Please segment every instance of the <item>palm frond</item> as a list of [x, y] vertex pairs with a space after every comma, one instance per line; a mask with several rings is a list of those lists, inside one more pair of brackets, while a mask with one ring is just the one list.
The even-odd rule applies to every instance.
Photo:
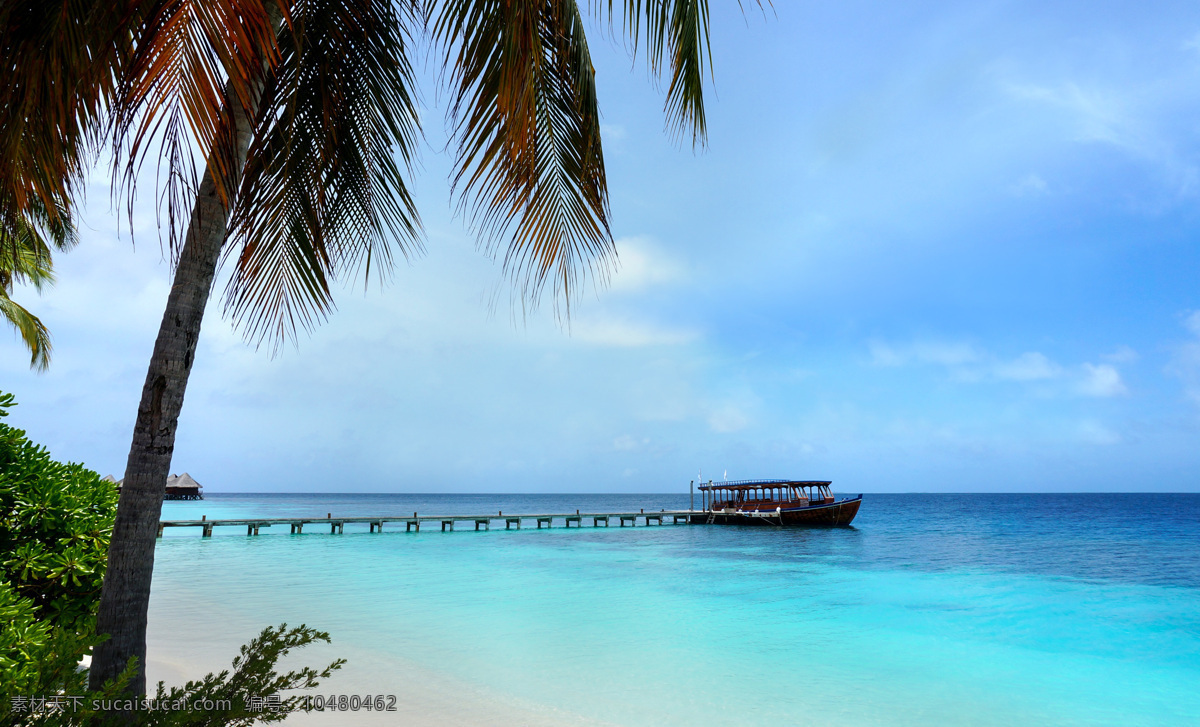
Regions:
[[14, 326], [31, 354], [31, 368], [41, 371], [49, 366], [51, 348], [49, 332], [38, 318], [10, 298], [16, 284], [29, 284], [39, 291], [54, 281], [52, 265], [52, 247], [61, 250], [69, 249], [76, 242], [74, 225], [69, 208], [51, 213], [41, 207], [40, 197], [34, 196], [29, 199], [30, 207], [26, 215], [19, 215], [14, 219], [0, 218], [0, 316]]
[[[644, 48], [651, 73], [662, 76], [668, 68], [670, 79], [666, 94], [665, 109], [669, 124], [677, 134], [691, 133], [693, 145], [704, 145], [706, 138], [706, 122], [704, 108], [704, 86], [706, 67], [711, 68], [711, 49], [709, 37], [709, 13], [708, 0], [625, 0], [623, 4], [622, 28], [629, 40], [633, 54]], [[611, 26], [614, 19], [614, 0], [607, 0], [607, 15]], [[762, 0], [757, 0], [761, 8]]]
[[84, 171], [98, 148], [102, 134], [106, 99], [110, 99], [114, 84], [112, 70], [117, 58], [129, 50], [127, 31], [137, 0], [6, 0], [0, 4], [0, 225], [11, 233], [22, 221], [41, 217], [37, 222], [48, 230], [69, 228], [69, 221], [58, 218], [61, 213], [68, 212], [80, 188]]
[[40, 197], [33, 196], [28, 199], [29, 209], [0, 216], [0, 284], [4, 275], [15, 276], [19, 282], [31, 282], [39, 291], [42, 285], [53, 280], [49, 272], [52, 266], [52, 249], [63, 251], [70, 250], [77, 242], [77, 233], [71, 208], [65, 206], [53, 211], [47, 210], [42, 206]]
[[14, 229], [4, 228], [0, 230], [0, 291], [11, 293], [14, 283], [30, 284], [40, 292], [45, 285], [53, 283], [51, 248], [39, 230], [34, 226], [26, 223], [17, 225]]
[[470, 0], [446, 0], [434, 20], [433, 37], [443, 50], [452, 88], [451, 122], [457, 148], [455, 186], [483, 245], [491, 252], [502, 238], [509, 237], [503, 267], [527, 303], [536, 304], [540, 291], [550, 282], [569, 308], [581, 274], [605, 276], [616, 253], [610, 232], [608, 203], [594, 74], [579, 8], [575, 0], [511, 0], [487, 3]]
[[50, 334], [38, 318], [11, 299], [6, 291], [0, 289], [0, 316], [6, 320], [14, 327], [31, 354], [31, 368], [40, 371], [45, 370], [49, 364], [51, 349]]
[[125, 198], [131, 219], [138, 173], [148, 158], [166, 178], [155, 185], [162, 197], [161, 210], [165, 210], [167, 237], [172, 252], [178, 253], [198, 185], [192, 145], [200, 149], [226, 210], [232, 208], [242, 170], [230, 112], [237, 109], [252, 117], [265, 69], [277, 61], [276, 32], [268, 5], [285, 11], [284, 0], [140, 0], [139, 22], [132, 26], [132, 55], [122, 67], [113, 107], [111, 138], [114, 154], [114, 194]]
[[[706, 141], [706, 123], [704, 107], [704, 86], [706, 73], [711, 78], [712, 59], [709, 26], [709, 0], [624, 0], [621, 9], [621, 26], [635, 55], [644, 48], [650, 72], [661, 77], [669, 72], [665, 106], [669, 127], [680, 136], [691, 134], [693, 146], [703, 146]], [[593, 5], [598, 17], [607, 18], [610, 28], [615, 25], [615, 1]], [[771, 0], [752, 0], [762, 11], [772, 6]], [[738, 5], [744, 12], [747, 0], [737, 0]]]
[[384, 0], [300, 0], [292, 6], [292, 29], [279, 37], [280, 60], [264, 88], [254, 136], [231, 221], [226, 257], [237, 256], [225, 300], [225, 310], [253, 341], [280, 344], [328, 315], [332, 308], [331, 282], [361, 270], [385, 277], [393, 261], [392, 243], [405, 258], [421, 250], [418, 213], [405, 181], [420, 134], [410, 55], [409, 29], [418, 22], [419, 8], [414, 0], [392, 4]]

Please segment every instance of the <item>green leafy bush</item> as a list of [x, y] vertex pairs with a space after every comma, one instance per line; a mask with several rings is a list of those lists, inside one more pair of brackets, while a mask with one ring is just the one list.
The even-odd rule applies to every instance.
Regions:
[[[106, 562], [107, 549], [118, 498], [116, 486], [78, 464], [63, 464], [51, 459], [46, 449], [30, 442], [23, 432], [0, 422], [0, 699], [6, 700], [17, 694], [82, 692], [83, 678], [76, 665], [97, 641], [94, 635], [95, 611]], [[14, 403], [12, 394], [0, 394], [0, 419]]]
[[[78, 664], [103, 637], [95, 635], [95, 616], [118, 498], [117, 487], [79, 464], [63, 464], [52, 460], [45, 448], [29, 442], [24, 432], [0, 423], [0, 725], [144, 725], [148, 727], [199, 727], [203, 725], [244, 725], [280, 721], [300, 705], [300, 697], [281, 693], [312, 688], [344, 664], [339, 658], [321, 670], [306, 667], [278, 675], [276, 663], [291, 650], [329, 639], [328, 634], [303, 626], [289, 629], [286, 624], [267, 629], [241, 649], [231, 669], [167, 690], [161, 681], [154, 697], [139, 698], [135, 709], [122, 709], [129, 697], [121, 692], [136, 665], [131, 663], [123, 675], [99, 692], [88, 692], [86, 674]], [[49, 698], [69, 697], [65, 710], [35, 709], [29, 698]], [[0, 420], [14, 404], [12, 395], [0, 392]], [[176, 705], [195, 705], [199, 703], [213, 708], [181, 709]]]

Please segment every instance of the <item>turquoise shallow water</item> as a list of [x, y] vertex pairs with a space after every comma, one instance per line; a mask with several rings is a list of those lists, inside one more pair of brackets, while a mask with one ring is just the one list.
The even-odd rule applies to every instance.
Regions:
[[[249, 539], [236, 527], [205, 540], [195, 530], [172, 533], [157, 546], [152, 622], [212, 623], [216, 608], [229, 623], [306, 622], [331, 632], [337, 645], [368, 658], [374, 682], [409, 700], [402, 669], [389, 676], [390, 655], [482, 690], [568, 714], [620, 725], [1200, 725], [1200, 495], [868, 495], [854, 528], [825, 530], [684, 526], [367, 534], [365, 526], [336, 537], [317, 529], [295, 537], [279, 531]], [[202, 503], [167, 503], [165, 517], [410, 514], [686, 508], [687, 496], [212, 495]]]

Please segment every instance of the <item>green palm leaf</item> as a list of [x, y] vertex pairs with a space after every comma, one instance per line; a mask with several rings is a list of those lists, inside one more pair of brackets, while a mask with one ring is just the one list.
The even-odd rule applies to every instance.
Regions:
[[433, 26], [434, 37], [444, 50], [453, 96], [451, 118], [457, 146], [455, 185], [485, 248], [493, 251], [499, 240], [509, 238], [503, 266], [526, 301], [535, 303], [542, 286], [550, 282], [569, 305], [580, 274], [587, 275], [598, 264], [602, 276], [615, 256], [611, 235], [594, 74], [579, 8], [574, 0], [521, 0], [495, 3], [449, 0], [440, 7]]
[[49, 367], [51, 345], [49, 332], [39, 319], [11, 298], [15, 284], [29, 284], [39, 291], [45, 286], [54, 282], [51, 254], [51, 249], [66, 250], [76, 244], [76, 233], [70, 210], [64, 207], [52, 214], [43, 208], [38, 197], [30, 199], [28, 215], [19, 215], [0, 222], [0, 315], [14, 327], [31, 355], [31, 367], [40, 371]]
[[280, 60], [265, 85], [254, 137], [231, 222], [226, 256], [237, 260], [225, 298], [225, 309], [253, 340], [282, 342], [332, 310], [331, 282], [359, 270], [385, 275], [393, 260], [393, 245], [405, 257], [420, 250], [419, 217], [405, 181], [420, 132], [409, 57], [411, 42], [405, 30], [418, 22], [415, 3], [391, 5], [373, 0], [303, 0], [292, 7], [292, 31], [280, 35]]

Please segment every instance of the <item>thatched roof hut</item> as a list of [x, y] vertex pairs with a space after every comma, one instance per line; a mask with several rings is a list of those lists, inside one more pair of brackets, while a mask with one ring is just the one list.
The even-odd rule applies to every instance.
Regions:
[[166, 486], [165, 499], [172, 500], [198, 500], [203, 499], [202, 492], [202, 486], [186, 472], [181, 475], [173, 475], [167, 478]]

